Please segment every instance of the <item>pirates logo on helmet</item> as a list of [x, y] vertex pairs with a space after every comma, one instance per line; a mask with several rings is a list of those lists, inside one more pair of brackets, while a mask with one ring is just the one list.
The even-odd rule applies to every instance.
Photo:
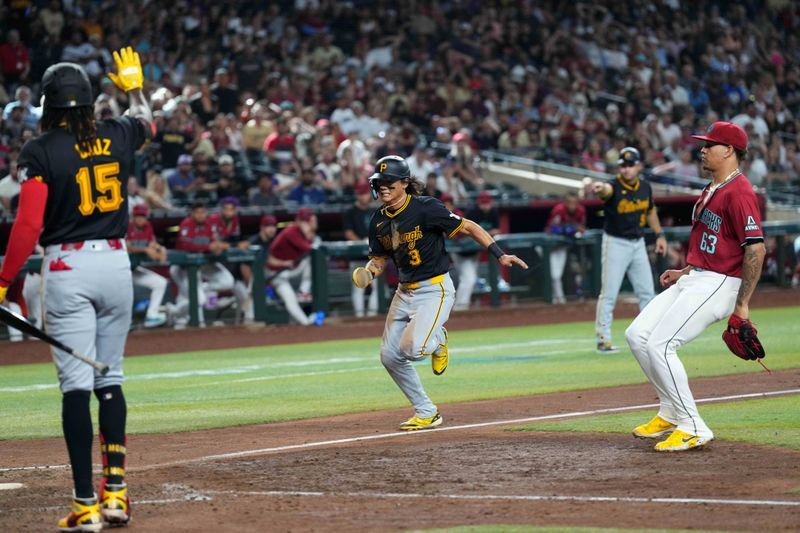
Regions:
[[411, 177], [410, 169], [404, 158], [396, 155], [390, 155], [382, 158], [376, 162], [374, 169], [375, 173], [368, 179], [373, 192], [373, 198], [377, 198], [380, 188], [380, 181], [395, 181], [405, 179]]
[[62, 62], [50, 66], [45, 72], [42, 79], [42, 91], [44, 98], [44, 104], [52, 108], [65, 109], [93, 105], [91, 82], [83, 68], [74, 63]]

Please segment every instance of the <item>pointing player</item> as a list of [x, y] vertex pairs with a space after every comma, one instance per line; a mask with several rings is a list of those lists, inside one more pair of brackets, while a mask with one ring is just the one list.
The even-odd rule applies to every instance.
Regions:
[[687, 374], [677, 355], [678, 349], [702, 333], [709, 326], [731, 314], [728, 325], [737, 328], [749, 323], [749, 300], [759, 279], [765, 252], [758, 202], [751, 183], [737, 168], [745, 158], [748, 141], [747, 134], [737, 125], [725, 122], [715, 122], [705, 135], [693, 137], [706, 142], [701, 151], [703, 169], [711, 174], [712, 181], [703, 191], [693, 209], [687, 266], [680, 270], [667, 270], [660, 277], [660, 284], [667, 289], [656, 297], [638, 316], [626, 331], [626, 337], [631, 349], [649, 380], [655, 386], [660, 402], [659, 412], [651, 421], [634, 429], [634, 436], [645, 438], [657, 438], [671, 433], [668, 438], [655, 446], [656, 451], [680, 451], [704, 446], [713, 439], [713, 434], [699, 414], [688, 384]]
[[374, 197], [381, 200], [385, 206], [375, 212], [369, 224], [369, 260], [365, 267], [355, 268], [352, 280], [357, 287], [365, 287], [384, 272], [388, 259], [392, 258], [399, 270], [400, 284], [393, 298], [386, 321], [380, 353], [382, 362], [392, 378], [414, 407], [416, 414], [400, 425], [400, 430], [416, 430], [433, 428], [442, 424], [442, 417], [423, 389], [420, 379], [411, 363], [430, 355], [434, 374], [439, 375], [446, 370], [449, 356], [446, 331], [443, 327], [454, 304], [455, 290], [448, 272], [450, 264], [444, 243], [445, 236], [451, 238], [460, 232], [468, 235], [491, 252], [503, 266], [517, 265], [527, 270], [526, 263], [514, 255], [505, 254], [488, 233], [478, 225], [447, 210], [438, 199], [419, 195], [423, 185], [411, 175], [407, 162], [399, 156], [389, 155], [376, 162], [375, 172], [369, 179]]
[[642, 166], [639, 151], [631, 146], [621, 150], [618, 162], [620, 167], [619, 174], [611, 183], [597, 181], [591, 185], [593, 189], [605, 203], [604, 208], [605, 221], [602, 243], [602, 289], [597, 303], [596, 320], [596, 330], [597, 352], [602, 353], [612, 353], [619, 350], [611, 344], [611, 327], [614, 309], [619, 291], [626, 273], [639, 299], [639, 306], [641, 311], [654, 296], [653, 276], [643, 236], [643, 229], [646, 223], [656, 234], [656, 253], [663, 254], [667, 251], [667, 242], [663, 234], [653, 199], [650, 183], [639, 177]]
[[[72, 470], [74, 490], [71, 512], [57, 524], [62, 531], [101, 531], [103, 519], [115, 526], [128, 523], [131, 510], [125, 482], [126, 430], [126, 403], [121, 387], [123, 380], [122, 359], [132, 311], [132, 282], [129, 258], [123, 240], [129, 223], [124, 187], [133, 168], [135, 151], [156, 133], [150, 111], [142, 92], [143, 78], [139, 55], [128, 48], [113, 53], [118, 73], [108, 75], [117, 86], [129, 94], [130, 108], [126, 117], [94, 122], [91, 84], [85, 71], [74, 63], [58, 63], [48, 68], [42, 78], [43, 105], [42, 134], [24, 145], [19, 159], [21, 188], [18, 215], [11, 232], [7, 255], [0, 276], [0, 300], [5, 296], [7, 285], [28, 257], [37, 240], [46, 248], [42, 269], [45, 326], [50, 336], [111, 367], [106, 376], [60, 350], [53, 349], [62, 395], [62, 424]], [[92, 426], [90, 397], [92, 390], [99, 401], [99, 429], [103, 466], [99, 495], [95, 494], [92, 478]]]

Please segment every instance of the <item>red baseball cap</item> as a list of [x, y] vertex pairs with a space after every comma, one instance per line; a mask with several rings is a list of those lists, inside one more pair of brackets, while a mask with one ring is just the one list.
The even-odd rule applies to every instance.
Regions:
[[277, 219], [274, 215], [270, 214], [264, 214], [260, 220], [260, 224], [263, 228], [265, 226], [273, 226], [277, 225]]
[[745, 131], [738, 125], [728, 122], [724, 122], [718, 121], [709, 126], [705, 135], [693, 135], [692, 137], [699, 140], [708, 141], [732, 146], [736, 149], [741, 150], [746, 150], [749, 143], [748, 137]]
[[132, 207], [132, 214], [135, 216], [147, 216], [148, 214], [148, 209], [147, 205], [143, 204], [138, 204]]
[[491, 192], [484, 190], [479, 193], [477, 197], [477, 203], [480, 204], [487, 204], [492, 203], [493, 199]]
[[454, 198], [453, 195], [447, 192], [443, 192], [440, 194], [440, 198], [439, 198], [442, 203], [450, 202], [454, 202]]
[[313, 210], [309, 207], [303, 207], [298, 210], [296, 217], [296, 221], [309, 221], [313, 218], [314, 214]]

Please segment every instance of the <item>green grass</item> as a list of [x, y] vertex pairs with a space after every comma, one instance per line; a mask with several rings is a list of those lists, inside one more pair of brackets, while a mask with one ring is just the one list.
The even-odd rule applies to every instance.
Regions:
[[[409, 406], [378, 360], [379, 338], [372, 339], [133, 357], [126, 359], [126, 394], [129, 406], [129, 429], [131, 433], [169, 432], [280, 421]], [[418, 366], [426, 391], [438, 404], [610, 386], [645, 382], [644, 375], [627, 349], [612, 355], [599, 355], [594, 352], [593, 323], [584, 323], [451, 332], [451, 366], [443, 377], [432, 376], [428, 360]], [[0, 440], [60, 436], [60, 396], [53, 364], [3, 366], [0, 370]], [[796, 339], [800, 338], [800, 324], [797, 320], [798, 307], [752, 311], [768, 353], [767, 362], [775, 370], [800, 367]], [[680, 352], [690, 377], [760, 372], [760, 366], [740, 360], [728, 353], [720, 338], [723, 323], [714, 326]], [[627, 321], [616, 320], [614, 334], [618, 344], [624, 344], [623, 331]]]
[[[720, 404], [700, 404], [699, 408], [702, 416], [718, 439], [773, 445], [800, 450], [800, 425], [798, 425], [798, 414], [800, 410], [800, 396], [787, 396], [765, 399], [759, 399]], [[655, 415], [655, 411], [644, 414], [640, 412], [599, 416], [555, 422], [546, 422], [521, 426], [512, 429], [527, 431], [629, 433], [635, 427], [647, 421], [649, 416]]]
[[[561, 527], [539, 526], [515, 525], [505, 525], [497, 524], [495, 525], [465, 526], [450, 528], [423, 530], [415, 530], [415, 533], [419, 531], [424, 531], [424, 533], [683, 533], [698, 532], [695, 530], [640, 529], [601, 528], [579, 527]], [[710, 531], [706, 531], [706, 533], [715, 533]]]

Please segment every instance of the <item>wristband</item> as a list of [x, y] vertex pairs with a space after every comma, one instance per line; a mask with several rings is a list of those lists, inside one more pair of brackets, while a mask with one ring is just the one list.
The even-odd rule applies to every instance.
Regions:
[[504, 255], [506, 255], [505, 253], [499, 246], [496, 242], [492, 242], [488, 247], [488, 251], [490, 252], [498, 259]]
[[661, 238], [665, 238], [665, 234], [662, 232], [660, 232], [656, 234], [656, 239]]

